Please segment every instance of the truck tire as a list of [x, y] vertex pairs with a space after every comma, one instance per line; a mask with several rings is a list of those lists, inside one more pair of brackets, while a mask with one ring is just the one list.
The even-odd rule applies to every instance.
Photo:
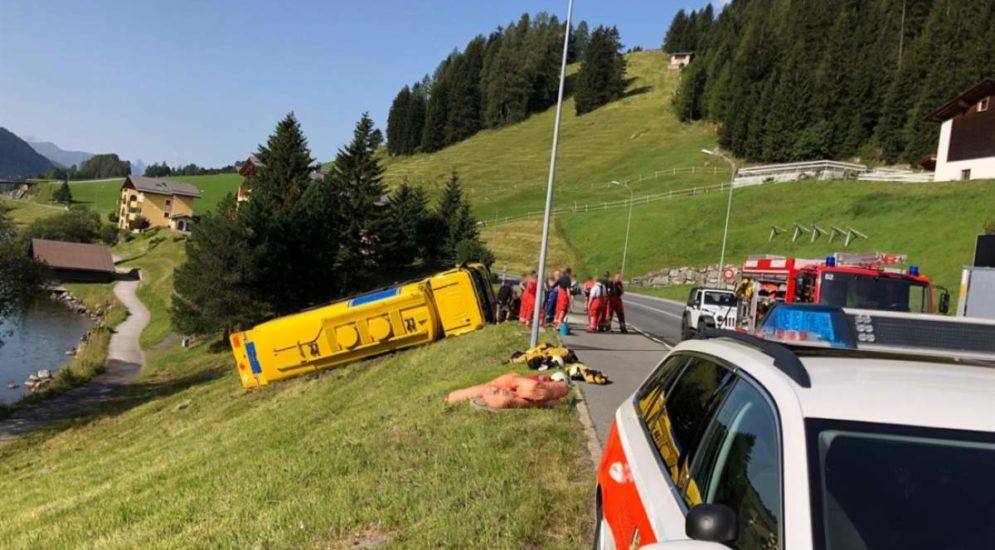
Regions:
[[694, 337], [694, 333], [689, 325], [689, 321], [687, 315], [682, 316], [681, 331], [681, 340], [685, 340], [690, 339]]

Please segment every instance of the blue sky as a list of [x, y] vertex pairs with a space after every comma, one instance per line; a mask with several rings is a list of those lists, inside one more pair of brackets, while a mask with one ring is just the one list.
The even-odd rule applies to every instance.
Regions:
[[[281, 117], [294, 110], [317, 158], [328, 161], [350, 136], [352, 127], [363, 111], [369, 111], [379, 126], [384, 126], [389, 104], [399, 88], [431, 72], [449, 51], [527, 12], [547, 11], [564, 19], [567, 0], [469, 0], [260, 1], [213, 0], [129, 1], [0, 0], [0, 124], [17, 134], [54, 142], [64, 149], [119, 153], [124, 159], [219, 166], [241, 159], [263, 142]], [[618, 25], [625, 47], [658, 48], [673, 14], [680, 8], [702, 8], [707, 0], [575, 0], [575, 21]]]

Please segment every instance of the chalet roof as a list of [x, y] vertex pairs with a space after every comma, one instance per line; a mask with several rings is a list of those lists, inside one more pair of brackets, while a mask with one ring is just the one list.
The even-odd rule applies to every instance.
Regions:
[[78, 243], [40, 239], [31, 239], [31, 254], [36, 259], [55, 269], [67, 269], [91, 271], [114, 273], [115, 269], [110, 249], [107, 245]]
[[671, 57], [680, 56], [689, 56], [694, 55], [694, 51], [688, 51], [684, 52], [675, 52], [670, 54]]
[[194, 186], [186, 183], [158, 178], [139, 176], [129, 176], [126, 180], [124, 186], [129, 184], [137, 190], [146, 193], [165, 195], [174, 195], [187, 196], [197, 198], [201, 197], [200, 191]]
[[927, 117], [927, 120], [935, 122], [943, 122], [952, 118], [962, 113], [983, 98], [995, 95], [995, 79], [988, 78], [961, 94], [950, 102], [935, 111]]

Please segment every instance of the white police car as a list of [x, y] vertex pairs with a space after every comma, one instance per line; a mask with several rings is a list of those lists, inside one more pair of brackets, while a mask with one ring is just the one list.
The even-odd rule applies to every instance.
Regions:
[[710, 548], [856, 550], [899, 549], [995, 549], [995, 321], [793, 305], [779, 305], [768, 315], [758, 337], [720, 331], [714, 338], [688, 341], [676, 346], [616, 414], [598, 472], [596, 548], [706, 549]]

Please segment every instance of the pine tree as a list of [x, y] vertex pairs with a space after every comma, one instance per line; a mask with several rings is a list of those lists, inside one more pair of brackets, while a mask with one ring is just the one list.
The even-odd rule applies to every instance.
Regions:
[[374, 125], [368, 114], [364, 113], [356, 125], [352, 142], [338, 152], [332, 170], [327, 177], [337, 198], [340, 219], [338, 264], [342, 275], [343, 290], [352, 291], [364, 288], [377, 279], [379, 266], [383, 264], [391, 221], [385, 199], [386, 191], [383, 181], [383, 169], [372, 148], [370, 140], [374, 130]]
[[451, 144], [459, 142], [473, 135], [482, 128], [481, 114], [482, 96], [480, 85], [486, 42], [482, 36], [478, 36], [468, 43], [463, 53], [454, 60], [449, 75], [452, 81], [445, 130], [446, 143]]
[[212, 212], [202, 216], [185, 245], [187, 259], [174, 272], [174, 294], [170, 311], [171, 322], [182, 334], [210, 334], [222, 329], [227, 334], [236, 330], [247, 328], [280, 310], [273, 297], [258, 291], [263, 286], [258, 265], [264, 261], [259, 251], [252, 248], [248, 229], [235, 214], [235, 199], [230, 193]]
[[393, 269], [402, 268], [411, 264], [422, 254], [423, 244], [431, 236], [425, 234], [426, 220], [429, 216], [427, 194], [420, 188], [413, 187], [405, 181], [391, 193], [388, 206], [389, 217], [391, 221], [390, 232], [390, 238], [386, 240], [386, 267]]
[[333, 266], [327, 265], [337, 248], [335, 237], [339, 232], [331, 230], [329, 235], [317, 235], [315, 226], [320, 222], [322, 229], [334, 228], [337, 218], [334, 210], [316, 211], [316, 206], [328, 203], [310, 198], [318, 191], [312, 188], [320, 181], [313, 177], [316, 167], [298, 122], [291, 112], [279, 123], [264, 147], [260, 146], [256, 154], [261, 163], [254, 177], [251, 199], [238, 209], [239, 218], [249, 233], [249, 248], [259, 255], [255, 266], [259, 287], [255, 290], [280, 313], [295, 311], [331, 297], [334, 287], [318, 277], [332, 272]]
[[674, 110], [680, 120], [685, 122], [702, 119], [704, 115], [704, 94], [708, 77], [706, 65], [698, 63], [692, 63], [683, 71], [681, 85], [673, 100]]
[[410, 154], [409, 145], [407, 138], [410, 132], [409, 128], [406, 126], [409, 120], [409, 112], [411, 108], [412, 96], [409, 86], [404, 86], [396, 96], [389, 110], [387, 122], [387, 140], [388, 152], [392, 155]]
[[685, 36], [689, 22], [687, 14], [682, 8], [675, 15], [665, 36], [662, 48], [665, 52], [672, 53], [680, 52], [684, 50]]
[[451, 85], [450, 70], [458, 54], [453, 54], [438, 67], [434, 76], [427, 103], [424, 128], [422, 137], [421, 146], [423, 152], [432, 152], [442, 149], [448, 144], [446, 133], [447, 121], [450, 102]]
[[412, 154], [421, 150], [427, 107], [427, 95], [429, 88], [428, 79], [427, 74], [425, 80], [414, 84], [411, 89], [411, 97], [407, 120], [405, 127], [406, 131], [403, 135], [403, 139], [405, 154]]
[[453, 258], [457, 257], [457, 245], [462, 241], [479, 239], [479, 231], [474, 218], [471, 213], [469, 204], [465, 201], [458, 174], [454, 171], [444, 188], [437, 207], [435, 213], [443, 222], [443, 241], [442, 252], [446, 257]]
[[623, 96], [625, 87], [625, 60], [620, 51], [622, 47], [617, 29], [598, 26], [593, 33], [584, 60], [578, 73], [575, 94], [575, 107], [577, 115], [582, 115]]
[[568, 63], [573, 63], [583, 58], [590, 40], [590, 34], [587, 22], [582, 19], [572, 34], [568, 58]]
[[52, 201], [55, 202], [68, 205], [73, 202], [73, 196], [67, 179], [64, 180], [56, 190], [52, 192]]

